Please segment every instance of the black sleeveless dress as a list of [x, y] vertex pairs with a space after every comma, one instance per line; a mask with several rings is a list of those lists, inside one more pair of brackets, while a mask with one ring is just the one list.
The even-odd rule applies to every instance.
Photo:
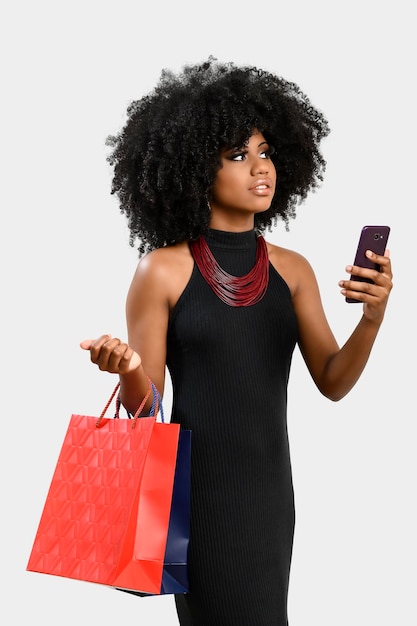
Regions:
[[[288, 286], [271, 265], [267, 292], [260, 302], [252, 306], [234, 308], [223, 303], [210, 288], [195, 265], [191, 277], [170, 318], [167, 342], [167, 364], [173, 383], [172, 421], [192, 431], [192, 484], [189, 559], [190, 593], [175, 597], [179, 621], [182, 626], [287, 626], [287, 597], [294, 528], [294, 502], [286, 417], [288, 380], [292, 356], [297, 338], [297, 325]], [[256, 251], [256, 235], [254, 231], [235, 233], [211, 230], [205, 239], [223, 269], [236, 276], [244, 275], [254, 266]]]

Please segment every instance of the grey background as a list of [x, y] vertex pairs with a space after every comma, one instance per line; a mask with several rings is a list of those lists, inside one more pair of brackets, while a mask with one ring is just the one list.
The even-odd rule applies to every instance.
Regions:
[[[71, 413], [100, 413], [116, 379], [93, 368], [78, 341], [106, 332], [125, 337], [124, 302], [138, 257], [129, 244], [126, 224], [109, 192], [111, 171], [106, 161], [105, 137], [121, 128], [128, 103], [153, 88], [163, 66], [175, 70], [213, 54], [221, 60], [258, 65], [297, 82], [329, 119], [333, 131], [322, 147], [329, 164], [324, 185], [301, 206], [288, 234], [281, 224], [268, 239], [306, 255], [316, 271], [329, 320], [340, 344], [348, 337], [361, 315], [360, 305], [346, 305], [337, 284], [353, 258], [360, 229], [364, 224], [389, 223], [395, 286], [383, 326], [364, 375], [349, 396], [335, 405], [320, 395], [296, 351], [289, 390], [289, 422], [297, 516], [289, 602], [290, 626], [416, 625], [415, 402], [415, 193], [415, 35], [410, 2], [351, 1], [239, 2], [179, 2], [87, 1], [3, 2], [1, 10], [1, 140], [2, 204], [1, 216], [2, 336], [2, 413], [1, 622], [12, 626], [29, 622], [46, 626], [99, 623], [177, 624], [172, 597], [138, 599], [98, 586], [24, 571], [56, 460]], [[164, 403], [169, 413], [169, 385]]]

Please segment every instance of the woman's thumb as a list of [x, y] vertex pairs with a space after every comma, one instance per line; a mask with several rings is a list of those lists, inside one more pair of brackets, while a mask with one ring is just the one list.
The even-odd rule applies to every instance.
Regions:
[[80, 347], [85, 350], [89, 350], [91, 347], [94, 341], [95, 340], [84, 340], [80, 342]]

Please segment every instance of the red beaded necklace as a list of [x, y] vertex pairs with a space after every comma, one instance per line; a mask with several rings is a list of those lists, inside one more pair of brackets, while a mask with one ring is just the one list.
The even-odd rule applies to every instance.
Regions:
[[217, 296], [228, 305], [234, 307], [249, 306], [257, 303], [262, 299], [267, 289], [269, 276], [269, 261], [266, 243], [262, 236], [257, 237], [256, 259], [255, 264], [249, 273], [241, 277], [233, 276], [222, 269], [214, 257], [204, 237], [200, 236], [197, 240], [189, 242], [191, 253], [203, 277]]

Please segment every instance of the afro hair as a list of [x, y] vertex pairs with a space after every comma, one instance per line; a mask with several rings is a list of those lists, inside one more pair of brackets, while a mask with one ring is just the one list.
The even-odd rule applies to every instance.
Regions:
[[277, 171], [277, 187], [269, 210], [255, 215], [255, 228], [260, 232], [275, 225], [280, 217], [288, 228], [289, 219], [294, 218], [296, 205], [321, 183], [326, 165], [319, 148], [321, 140], [329, 133], [328, 123], [321, 112], [314, 108], [307, 97], [296, 84], [256, 67], [239, 67], [232, 63], [221, 63], [211, 56], [206, 62], [196, 65], [186, 65], [178, 75], [165, 69], [153, 91], [130, 104], [127, 110], [127, 121], [118, 135], [108, 137], [106, 144], [113, 148], [108, 160], [113, 169], [111, 193], [117, 195], [121, 212], [127, 217], [130, 234], [130, 246], [137, 245], [140, 254], [163, 246], [194, 239], [207, 230], [210, 217], [210, 191], [220, 165], [220, 152], [226, 148], [242, 148], [256, 128], [276, 150], [271, 157]]

